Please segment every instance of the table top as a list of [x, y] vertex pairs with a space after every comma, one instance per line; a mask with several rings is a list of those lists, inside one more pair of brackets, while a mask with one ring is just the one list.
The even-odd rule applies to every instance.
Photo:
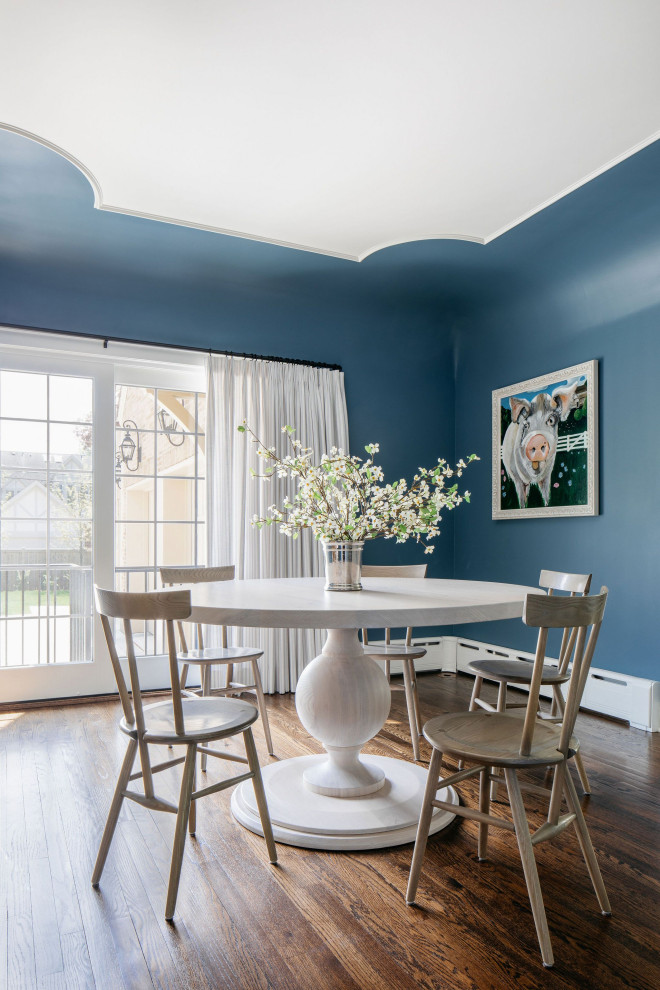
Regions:
[[187, 585], [192, 591], [192, 621], [208, 624], [222, 624], [230, 626], [278, 628], [394, 628], [417, 625], [450, 625], [522, 617], [525, 595], [542, 593], [539, 588], [487, 582], [432, 579], [362, 578], [363, 590], [359, 592], [325, 592], [323, 577], [231, 581]]

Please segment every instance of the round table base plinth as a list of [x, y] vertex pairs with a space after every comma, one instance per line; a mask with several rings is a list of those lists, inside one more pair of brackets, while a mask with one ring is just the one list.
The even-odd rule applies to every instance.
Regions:
[[[368, 754], [368, 762], [382, 768], [386, 778], [383, 787], [374, 793], [358, 797], [341, 798], [315, 793], [306, 787], [302, 779], [305, 770], [325, 760], [326, 756], [307, 756], [275, 763], [262, 768], [262, 772], [274, 834], [276, 841], [299, 847], [333, 850], [354, 850], [382, 848], [409, 843], [415, 840], [421, 805], [427, 778], [427, 769], [414, 763]], [[233, 791], [231, 806], [234, 817], [248, 829], [263, 835], [251, 781], [246, 781]], [[451, 823], [455, 817], [452, 813], [435, 809], [429, 833], [436, 833]], [[458, 796], [452, 787], [438, 792], [438, 799], [458, 805]]]

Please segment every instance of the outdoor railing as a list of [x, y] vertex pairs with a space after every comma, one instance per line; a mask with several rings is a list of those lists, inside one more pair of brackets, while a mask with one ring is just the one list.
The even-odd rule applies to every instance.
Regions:
[[0, 667], [88, 661], [92, 659], [92, 565], [71, 563], [69, 549], [67, 562], [54, 562], [52, 553], [49, 565], [37, 561], [40, 554], [43, 562], [43, 551], [26, 551], [21, 554], [21, 566], [6, 561], [13, 553], [3, 553], [3, 563], [0, 567]]

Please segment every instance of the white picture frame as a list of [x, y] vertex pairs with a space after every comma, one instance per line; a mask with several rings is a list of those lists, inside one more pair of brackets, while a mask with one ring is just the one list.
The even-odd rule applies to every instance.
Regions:
[[492, 394], [492, 519], [511, 519], [598, 515], [598, 361], [593, 360], [495, 390]]

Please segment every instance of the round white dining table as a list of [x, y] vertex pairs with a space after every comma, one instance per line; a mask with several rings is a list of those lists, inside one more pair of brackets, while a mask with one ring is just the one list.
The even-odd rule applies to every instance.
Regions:
[[[364, 653], [357, 631], [362, 628], [450, 625], [521, 617], [525, 596], [540, 589], [499, 583], [429, 579], [363, 578], [362, 592], [325, 592], [323, 577], [234, 581], [191, 585], [193, 622], [243, 627], [288, 628], [322, 628], [328, 630], [323, 652], [305, 667], [296, 687], [296, 707], [301, 723], [309, 733], [323, 744], [326, 753], [277, 761], [262, 769], [275, 840], [291, 845], [330, 850], [358, 850], [400, 845], [414, 840], [427, 774], [426, 768], [409, 761], [361, 753], [362, 748], [381, 730], [390, 712], [391, 690], [382, 667]], [[236, 819], [252, 831], [263, 835], [251, 780], [234, 789], [231, 808]], [[447, 826], [455, 815], [437, 809], [431, 825], [432, 834]], [[459, 798], [451, 787], [439, 794], [439, 800], [456, 804]]]

